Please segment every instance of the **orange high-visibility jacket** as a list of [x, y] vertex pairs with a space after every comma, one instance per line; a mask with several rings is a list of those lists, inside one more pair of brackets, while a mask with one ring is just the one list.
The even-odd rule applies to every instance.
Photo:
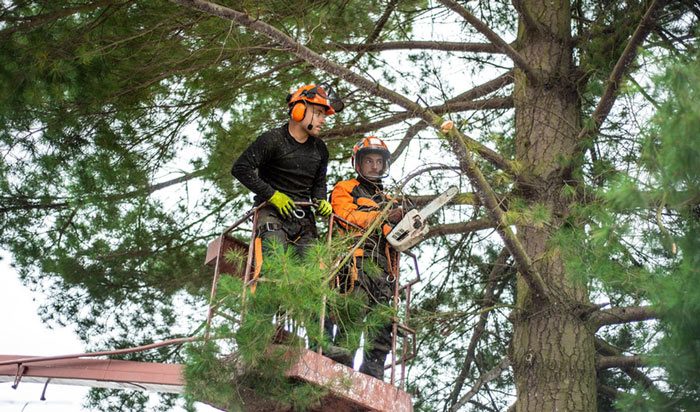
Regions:
[[[387, 194], [383, 192], [380, 184], [374, 184], [366, 180], [350, 179], [352, 180], [341, 181], [336, 184], [331, 195], [331, 204], [335, 214], [348, 221], [362, 228], [367, 228], [377, 219], [381, 212], [381, 210], [391, 199]], [[381, 227], [385, 237], [391, 230], [392, 226], [384, 222]]]
[[[350, 179], [352, 180], [337, 182], [331, 195], [331, 204], [335, 214], [349, 222], [362, 228], [366, 229], [378, 218], [387, 202], [392, 202], [392, 198], [383, 192], [381, 184], [373, 183], [363, 179]], [[398, 275], [398, 253], [391, 248], [386, 240], [386, 236], [393, 227], [387, 223], [382, 223], [381, 227], [383, 236], [371, 236], [367, 241], [374, 245], [367, 250], [367, 243], [363, 247], [355, 250], [350, 268], [350, 284], [347, 291], [352, 291], [358, 276], [357, 258], [371, 256], [379, 266], [395, 279]], [[340, 222], [340, 226], [353, 230], [344, 223]], [[356, 231], [355, 235], [362, 235]]]

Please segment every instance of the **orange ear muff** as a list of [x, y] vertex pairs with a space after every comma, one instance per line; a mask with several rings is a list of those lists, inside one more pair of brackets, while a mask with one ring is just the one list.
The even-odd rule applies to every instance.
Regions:
[[295, 103], [291, 111], [291, 117], [293, 120], [298, 122], [304, 119], [305, 114], [306, 106], [305, 102], [303, 100], [296, 103]]

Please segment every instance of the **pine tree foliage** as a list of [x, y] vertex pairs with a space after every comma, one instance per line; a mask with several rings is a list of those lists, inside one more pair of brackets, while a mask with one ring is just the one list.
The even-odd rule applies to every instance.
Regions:
[[691, 410], [697, 407], [700, 394], [697, 377], [698, 359], [697, 319], [700, 311], [696, 297], [700, 286], [697, 275], [700, 250], [697, 233], [699, 228], [698, 209], [700, 173], [695, 161], [700, 153], [700, 143], [696, 137], [700, 131], [700, 79], [697, 69], [698, 48], [692, 54], [671, 59], [663, 76], [658, 78], [657, 88], [663, 99], [644, 140], [639, 164], [644, 172], [632, 185], [619, 188], [625, 207], [656, 209], [656, 223], [659, 229], [648, 235], [654, 251], [664, 262], [653, 268], [647, 288], [650, 300], [656, 303], [662, 311], [659, 327], [661, 332], [658, 345], [651, 354], [653, 366], [663, 367], [663, 374], [667, 375], [670, 397], [658, 393], [626, 399], [621, 405], [629, 410]]
[[[285, 249], [279, 245], [273, 245], [264, 258], [260, 277], [254, 290], [245, 287], [241, 278], [223, 275], [217, 288], [216, 309], [212, 329], [202, 333], [218, 339], [207, 340], [188, 349], [188, 360], [185, 374], [188, 394], [193, 400], [203, 400], [228, 410], [256, 410], [256, 402], [280, 408], [286, 407], [301, 411], [320, 404], [322, 397], [328, 394], [328, 388], [289, 380], [284, 373], [297, 362], [304, 348], [326, 348], [333, 344], [354, 352], [360, 345], [360, 336], [370, 336], [382, 325], [390, 321], [394, 312], [388, 305], [370, 312], [365, 322], [362, 315], [367, 311], [368, 302], [350, 293], [342, 295], [334, 285], [333, 267], [344, 255], [338, 251], [348, 250], [347, 239], [341, 239], [330, 245], [317, 243], [301, 260], [292, 248]], [[324, 313], [324, 321], [336, 323], [343, 331], [342, 338], [332, 341], [328, 333], [321, 333], [320, 313]], [[231, 252], [228, 258], [244, 265], [245, 257]], [[340, 388], [348, 386], [350, 382], [339, 381], [328, 384]]]
[[[698, 5], [692, 1], [497, 0], [251, 1], [229, 1], [179, 0], [117, 0], [83, 1], [16, 0], [0, 2], [0, 245], [10, 253], [24, 283], [47, 297], [40, 314], [49, 325], [72, 325], [89, 349], [123, 348], [170, 338], [201, 334], [207, 311], [212, 271], [202, 265], [207, 242], [251, 207], [250, 194], [229, 175], [232, 162], [261, 132], [285, 122], [287, 90], [328, 79], [347, 102], [345, 112], [329, 117], [324, 137], [331, 152], [328, 184], [354, 175], [348, 164], [350, 149], [360, 136], [378, 135], [392, 147], [392, 176], [419, 205], [453, 183], [461, 191], [455, 202], [430, 220], [432, 231], [417, 250], [422, 281], [414, 289], [411, 327], [418, 331], [418, 356], [409, 367], [407, 385], [418, 411], [518, 410], [694, 410], [698, 401], [697, 313], [698, 145]], [[191, 392], [229, 406], [236, 402], [225, 388], [240, 363], [225, 361], [232, 352], [242, 364], [265, 362], [244, 348], [270, 342], [272, 319], [287, 312], [312, 341], [315, 331], [306, 327], [320, 307], [317, 297], [327, 294], [334, 308], [356, 308], [319, 284], [299, 292], [297, 282], [317, 282], [323, 272], [310, 261], [265, 268], [271, 273], [246, 300], [244, 323], [235, 323], [243, 309], [240, 281], [222, 277], [219, 294], [222, 303], [212, 332], [236, 339], [210, 342], [189, 349], [167, 348], [128, 357], [148, 361], [189, 362]], [[146, 404], [146, 397], [96, 390], [89, 402], [106, 411]], [[301, 399], [318, 399], [317, 389], [288, 386], [276, 371], [278, 389]], [[356, 345], [371, 320], [348, 335], [348, 346]], [[410, 260], [402, 260], [402, 279], [413, 276]], [[448, 118], [456, 126], [446, 133], [438, 128]], [[294, 279], [284, 289], [275, 279]], [[165, 410], [176, 401], [166, 397], [162, 404]], [[268, 386], [270, 398], [284, 396]], [[293, 290], [305, 299], [288, 300]], [[248, 236], [249, 226], [234, 234]], [[294, 260], [280, 251], [278, 259]]]

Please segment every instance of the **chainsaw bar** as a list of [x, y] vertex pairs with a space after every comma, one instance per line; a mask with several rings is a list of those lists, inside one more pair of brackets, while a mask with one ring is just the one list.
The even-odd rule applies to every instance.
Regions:
[[408, 249], [414, 246], [420, 242], [428, 232], [428, 227], [426, 219], [450, 201], [458, 192], [457, 187], [453, 186], [440, 195], [419, 211], [415, 209], [408, 211], [401, 221], [397, 224], [387, 236], [387, 239], [394, 249], [400, 252]]
[[424, 207], [419, 213], [424, 220], [426, 219], [440, 209], [454, 197], [458, 192], [457, 186], [451, 186], [449, 189], [433, 200]]

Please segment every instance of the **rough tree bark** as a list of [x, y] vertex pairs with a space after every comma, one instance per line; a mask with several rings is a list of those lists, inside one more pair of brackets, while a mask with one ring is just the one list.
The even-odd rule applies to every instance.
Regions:
[[513, 313], [514, 335], [510, 353], [518, 396], [515, 407], [518, 412], [567, 411], [596, 411], [596, 381], [594, 331], [588, 328], [577, 309], [588, 304], [586, 290], [567, 277], [562, 259], [550, 239], [552, 232], [560, 226], [568, 213], [569, 201], [561, 195], [563, 186], [572, 179], [566, 161], [572, 159], [577, 149], [577, 136], [580, 129], [581, 106], [573, 77], [573, 49], [570, 32], [571, 18], [570, 2], [566, 0], [521, 0], [516, 5], [521, 15], [518, 32], [518, 51], [533, 71], [527, 74], [516, 67], [514, 97], [516, 124], [516, 159], [532, 183], [518, 187], [520, 194], [531, 205], [545, 206], [552, 214], [551, 224], [540, 227], [521, 225], [517, 228], [518, 236], [553, 298], [544, 300], [537, 297], [522, 279], [518, 280], [518, 309]]

